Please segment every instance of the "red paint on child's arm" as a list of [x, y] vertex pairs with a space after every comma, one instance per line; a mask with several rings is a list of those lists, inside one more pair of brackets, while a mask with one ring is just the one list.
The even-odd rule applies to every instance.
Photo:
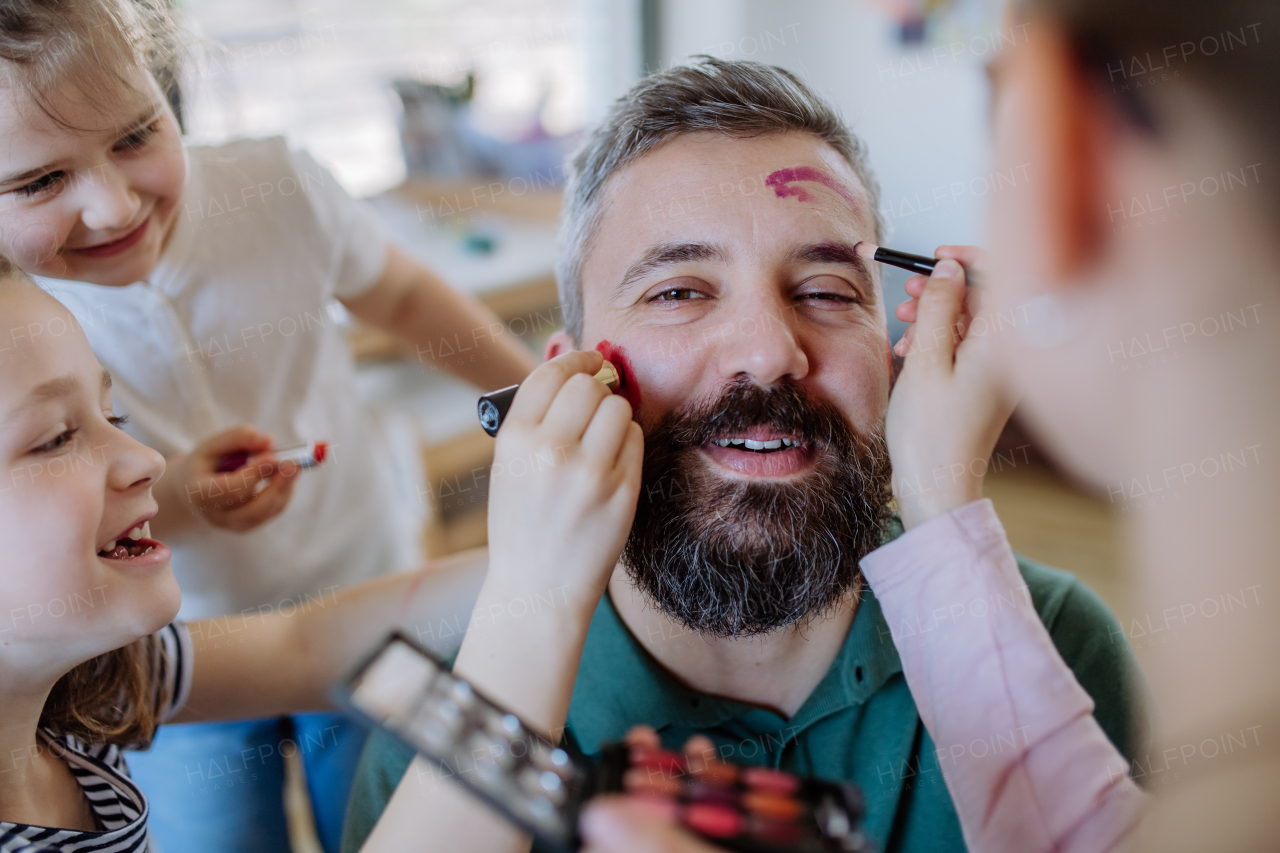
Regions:
[[613, 344], [606, 340], [602, 340], [594, 348], [618, 368], [622, 378], [621, 385], [615, 392], [621, 396], [629, 402], [634, 412], [639, 406], [641, 399], [640, 389], [636, 380], [634, 371], [622, 347]]
[[837, 193], [852, 207], [857, 210], [859, 206], [857, 201], [847, 189], [837, 181], [823, 172], [813, 167], [803, 166], [777, 170], [766, 177], [765, 184], [773, 188], [777, 197], [781, 198], [793, 196], [802, 202], [812, 201], [813, 197], [802, 187], [790, 185], [796, 182], [812, 181], [820, 183]]

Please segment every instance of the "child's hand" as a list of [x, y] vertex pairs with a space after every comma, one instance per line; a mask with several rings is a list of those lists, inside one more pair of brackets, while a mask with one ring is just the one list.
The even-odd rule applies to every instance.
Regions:
[[[203, 518], [215, 527], [238, 532], [252, 530], [282, 512], [287, 505], [299, 468], [292, 465], [280, 467], [271, 452], [272, 437], [250, 426], [242, 425], [213, 436], [200, 443], [187, 455], [171, 460], [168, 476], [175, 478], [169, 488], [169, 498], [183, 504], [192, 514]], [[233, 471], [221, 472], [217, 469], [222, 458], [238, 452], [249, 454], [243, 464]]]
[[675, 803], [668, 804], [652, 799], [619, 795], [605, 795], [592, 799], [580, 818], [579, 826], [584, 842], [583, 853], [722, 853], [723, 848], [713, 846], [689, 833], [675, 824]]
[[896, 317], [913, 323], [894, 350], [907, 358], [893, 391], [886, 418], [886, 434], [893, 467], [893, 485], [904, 524], [908, 528], [981, 497], [983, 480], [991, 453], [1015, 402], [998, 381], [992, 337], [997, 327], [973, 310], [973, 292], [966, 287], [965, 268], [981, 267], [983, 251], [975, 247], [943, 246], [934, 255], [948, 260], [938, 264], [931, 277], [914, 276], [905, 283], [910, 300], [897, 307]]
[[589, 616], [600, 599], [630, 530], [638, 498], [643, 451], [643, 433], [633, 420], [630, 404], [591, 376], [603, 365], [598, 352], [569, 352], [538, 367], [521, 386], [497, 437], [489, 500], [490, 582], [506, 589], [563, 598]]

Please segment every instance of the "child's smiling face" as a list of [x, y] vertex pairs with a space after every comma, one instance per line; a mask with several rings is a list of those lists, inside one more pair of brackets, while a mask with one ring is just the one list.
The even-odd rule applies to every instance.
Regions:
[[[0, 536], [9, 543], [0, 566], [0, 661], [54, 673], [156, 631], [175, 617], [181, 599], [166, 546], [148, 539], [132, 543], [127, 532], [145, 524], [157, 510], [150, 489], [164, 471], [164, 457], [124, 434], [113, 416], [109, 380], [68, 311], [34, 286], [0, 280], [0, 359], [5, 363], [0, 373]], [[115, 539], [152, 551], [129, 559], [119, 546], [110, 557], [102, 552]]]
[[67, 125], [86, 130], [68, 130], [43, 112], [19, 86], [0, 87], [0, 122], [6, 143], [0, 147], [0, 248], [29, 273], [111, 286], [124, 286], [147, 278], [156, 265], [175, 218], [186, 171], [179, 129], [170, 109], [150, 74], [137, 68], [122, 75], [131, 85], [120, 90], [120, 107], [108, 114], [75, 91], [54, 97], [53, 109]]

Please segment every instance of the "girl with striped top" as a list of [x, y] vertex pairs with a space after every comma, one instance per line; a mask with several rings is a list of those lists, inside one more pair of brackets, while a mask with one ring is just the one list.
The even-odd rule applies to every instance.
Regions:
[[166, 545], [150, 537], [149, 522], [157, 510], [150, 490], [165, 468], [162, 456], [124, 433], [112, 408], [109, 375], [102, 369], [72, 314], [20, 272], [0, 260], [0, 540], [6, 544], [0, 564], [0, 851], [148, 851], [147, 800], [129, 777], [123, 750], [149, 745], [159, 723], [258, 717], [328, 708], [327, 686], [391, 625], [414, 626], [451, 618], [483, 574], [485, 557], [475, 552], [422, 570], [378, 579], [285, 612], [262, 615], [255, 611], [185, 625], [175, 620], [181, 598]]

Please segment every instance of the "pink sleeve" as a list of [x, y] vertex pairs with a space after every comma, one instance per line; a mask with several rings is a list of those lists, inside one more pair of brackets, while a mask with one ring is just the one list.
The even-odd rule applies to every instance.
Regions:
[[904, 674], [923, 721], [930, 734], [969, 849], [983, 853], [1054, 851], [1114, 851], [1126, 849], [1128, 836], [1142, 816], [1147, 798], [1128, 775], [1128, 764], [1092, 716], [1093, 702], [1060, 656], [1037, 613], [990, 500], [980, 500], [928, 521], [863, 558], [860, 565], [881, 606], [903, 664]]

